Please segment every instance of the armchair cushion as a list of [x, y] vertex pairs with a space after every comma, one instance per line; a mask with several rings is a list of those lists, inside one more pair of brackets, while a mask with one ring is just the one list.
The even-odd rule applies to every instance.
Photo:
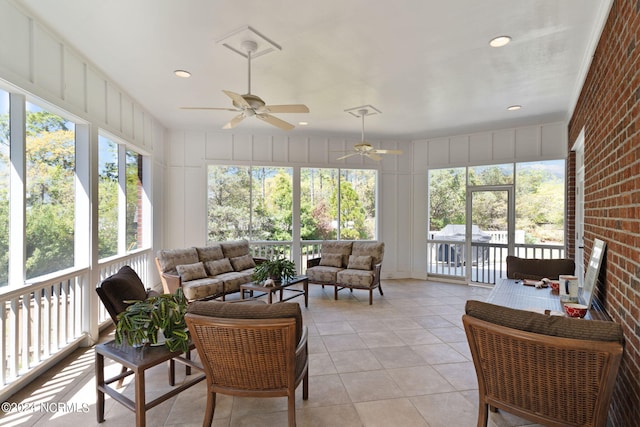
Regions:
[[216, 276], [220, 274], [230, 272], [234, 270], [228, 258], [223, 258], [221, 259], [206, 261], [204, 263], [206, 269], [211, 276]]
[[324, 257], [328, 254], [339, 254], [342, 256], [341, 265], [338, 267], [346, 267], [348, 260], [349, 255], [351, 255], [353, 242], [349, 241], [323, 241], [321, 253], [322, 257]]
[[343, 256], [341, 254], [337, 253], [325, 253], [321, 257], [319, 265], [324, 266], [335, 267], [339, 268], [342, 267], [342, 260]]
[[124, 301], [143, 300], [155, 293], [155, 291], [147, 291], [139, 276], [130, 266], [125, 265], [118, 270], [118, 272], [104, 279], [96, 289], [99, 296], [115, 323], [118, 314], [124, 311], [131, 304]]
[[176, 267], [179, 265], [185, 265], [199, 262], [198, 254], [195, 248], [187, 248], [183, 249], [159, 250], [157, 256], [162, 272], [176, 271]]
[[229, 259], [234, 271], [243, 271], [255, 267], [256, 265], [252, 257], [248, 254], [240, 256]]
[[559, 337], [595, 341], [612, 341], [623, 342], [622, 327], [615, 322], [594, 320], [586, 321], [581, 319], [558, 316], [551, 316], [529, 311], [516, 309], [473, 300], [468, 300], [465, 309], [467, 315], [489, 322], [510, 328], [540, 334]]
[[371, 270], [372, 264], [372, 257], [369, 255], [350, 255], [349, 262], [347, 267], [348, 269], [365, 270]]
[[207, 274], [203, 262], [195, 262], [197, 263], [182, 265], [177, 265], [176, 269], [181, 278], [183, 282], [199, 279], [206, 278]]
[[302, 335], [303, 327], [303, 323], [300, 305], [296, 303], [287, 302], [274, 304], [266, 304], [262, 303], [252, 304], [212, 301], [196, 301], [190, 304], [187, 309], [188, 313], [212, 317], [238, 319], [262, 319], [295, 318], [296, 328], [296, 342], [299, 342]]
[[535, 259], [521, 258], [510, 255], [506, 257], [507, 271], [507, 277], [514, 279], [530, 279], [539, 280], [543, 278], [548, 278], [556, 281], [562, 274], [573, 275], [575, 271], [575, 262], [570, 259]]
[[378, 264], [382, 262], [384, 254], [384, 242], [353, 242], [353, 246], [352, 255], [356, 256], [367, 255], [372, 257], [372, 264]]

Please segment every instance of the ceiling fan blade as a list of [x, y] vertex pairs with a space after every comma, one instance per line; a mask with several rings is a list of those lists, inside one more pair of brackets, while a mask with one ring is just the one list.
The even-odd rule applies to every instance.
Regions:
[[207, 107], [180, 107], [180, 109], [189, 110], [215, 110], [234, 111], [239, 111], [238, 109], [232, 108], [227, 108]]
[[295, 127], [291, 124], [287, 122], [269, 114], [256, 114], [256, 117], [272, 125], [284, 130], [290, 130], [294, 128]]
[[352, 153], [348, 154], [344, 156], [342, 156], [336, 159], [336, 161], [338, 160], [342, 160], [350, 157], [356, 155], [360, 154], [358, 153]]
[[290, 105], [269, 105], [265, 106], [266, 112], [275, 113], [309, 113], [309, 109], [306, 105], [302, 104], [292, 104]]
[[250, 104], [242, 97], [242, 95], [236, 93], [231, 91], [223, 90], [224, 93], [233, 100], [234, 104], [240, 107], [241, 108], [251, 108]]
[[233, 118], [232, 120], [225, 125], [224, 124], [223, 129], [231, 129], [237, 126], [245, 117], [246, 116], [242, 113]]
[[379, 161], [382, 160], [382, 156], [369, 152], [371, 153], [365, 153], [366, 156], [375, 161]]
[[377, 154], [401, 154], [403, 153], [402, 150], [391, 150], [381, 149], [377, 149], [372, 151]]

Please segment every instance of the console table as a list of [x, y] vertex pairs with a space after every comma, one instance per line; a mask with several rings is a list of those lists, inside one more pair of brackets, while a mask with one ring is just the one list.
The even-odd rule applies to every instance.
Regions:
[[[173, 365], [176, 361], [187, 366], [188, 375], [191, 367], [203, 372], [202, 367], [187, 358], [180, 352], [171, 352], [164, 346], [148, 346], [141, 348], [135, 348], [124, 343], [119, 345], [112, 341], [95, 345], [95, 360], [97, 403], [97, 419], [98, 423], [104, 422], [104, 411], [105, 393], [129, 409], [136, 413], [136, 427], [144, 427], [146, 423], [146, 411], [154, 407], [184, 390], [205, 379], [204, 373], [187, 381], [150, 402], [146, 403], [145, 388], [145, 371], [166, 361], [171, 364], [169, 382], [172, 387], [175, 381]], [[118, 392], [108, 385], [131, 374], [135, 375], [135, 402]], [[128, 371], [106, 380], [104, 376], [104, 360], [105, 356], [128, 368]], [[186, 354], [189, 358], [190, 351], [196, 348], [192, 342]]]

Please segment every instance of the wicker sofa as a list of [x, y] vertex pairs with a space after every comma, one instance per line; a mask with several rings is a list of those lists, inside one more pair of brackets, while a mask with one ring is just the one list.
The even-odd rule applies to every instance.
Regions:
[[384, 252], [384, 242], [342, 241], [323, 241], [321, 249], [321, 257], [308, 260], [306, 273], [310, 284], [330, 285], [334, 287], [334, 298], [338, 300], [338, 291], [345, 288], [354, 289], [365, 289], [369, 291], [369, 305], [373, 303], [373, 290], [378, 288], [380, 295], [384, 295], [380, 283], [380, 274]]
[[510, 255], [506, 257], [507, 274], [507, 278], [514, 279], [531, 279], [538, 280], [545, 278], [555, 280], [559, 279], [559, 275], [573, 275], [575, 270], [575, 262], [570, 259], [539, 259], [521, 258]]
[[190, 301], [208, 298], [216, 298], [221, 297], [224, 301], [225, 295], [239, 291], [240, 285], [251, 282], [255, 265], [263, 262], [265, 258], [252, 257], [249, 252], [249, 243], [245, 240], [215, 243], [205, 247], [193, 247], [181, 249], [161, 250], [157, 252], [156, 263], [165, 293], [173, 293], [178, 287], [182, 287], [185, 297]]

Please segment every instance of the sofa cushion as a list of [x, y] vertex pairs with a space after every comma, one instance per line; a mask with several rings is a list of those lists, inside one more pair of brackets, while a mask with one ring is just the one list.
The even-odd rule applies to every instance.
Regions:
[[224, 256], [229, 259], [245, 255], [249, 255], [249, 242], [246, 240], [239, 240], [241, 241], [222, 242], [220, 245], [222, 249]]
[[353, 242], [349, 241], [323, 241], [321, 248], [321, 254], [324, 258], [324, 255], [329, 253], [334, 254], [338, 254], [342, 255], [342, 262], [341, 266], [346, 267], [348, 260], [349, 255], [352, 253], [352, 246]]
[[482, 320], [510, 328], [534, 333], [567, 338], [600, 341], [616, 341], [622, 343], [623, 339], [622, 329], [620, 325], [612, 321], [584, 320], [584, 319], [545, 315], [544, 314], [511, 308], [473, 300], [467, 300], [465, 308], [466, 314]]
[[228, 258], [223, 258], [216, 260], [212, 260], [204, 262], [205, 267], [207, 271], [210, 276], [216, 276], [220, 274], [229, 272], [234, 270]]
[[224, 289], [225, 293], [238, 292], [240, 289], [240, 285], [250, 283], [252, 282], [253, 269], [249, 269], [239, 272], [233, 271], [217, 275], [216, 278], [224, 282]]
[[221, 247], [218, 243], [210, 246], [204, 247], [195, 247], [198, 254], [199, 260], [203, 262], [219, 260], [224, 258], [223, 252]]
[[342, 267], [342, 263], [343, 255], [342, 255], [338, 253], [324, 253], [321, 258], [320, 261], [319, 265], [322, 266], [338, 267]]
[[361, 242], [353, 242], [353, 245], [351, 254], [356, 256], [367, 255], [371, 256], [373, 265], [381, 263], [383, 259], [384, 253], [384, 242]]
[[157, 256], [162, 272], [176, 271], [176, 267], [179, 265], [185, 265], [199, 262], [198, 254], [196, 248], [187, 248], [183, 249], [161, 250], [157, 252]]
[[250, 255], [244, 255], [237, 257], [231, 258], [230, 261], [234, 271], [243, 271], [255, 267], [256, 265], [253, 259]]
[[187, 312], [199, 315], [222, 318], [241, 319], [262, 319], [295, 318], [296, 326], [296, 342], [299, 342], [302, 332], [302, 327], [303, 323], [300, 305], [296, 303], [286, 302], [274, 304], [240, 304], [231, 302], [209, 301], [196, 301], [188, 305]]
[[191, 301], [207, 298], [214, 298], [224, 294], [224, 282], [216, 278], [206, 277], [201, 279], [197, 279], [182, 283], [183, 292], [186, 298]]
[[320, 266], [316, 266], [307, 269], [305, 274], [308, 278], [309, 282], [313, 283], [326, 284], [335, 284], [337, 277], [337, 273], [343, 269], [342, 267]]
[[176, 269], [182, 281], [189, 281], [203, 278], [208, 277], [204, 265], [201, 261], [196, 263], [183, 265], [177, 265]]
[[338, 272], [337, 275], [336, 282], [337, 284], [346, 285], [358, 288], [369, 288], [373, 285], [375, 276], [374, 271], [370, 270], [344, 269]]
[[372, 257], [369, 255], [350, 255], [348, 264], [347, 269], [367, 270], [371, 270], [372, 264]]

